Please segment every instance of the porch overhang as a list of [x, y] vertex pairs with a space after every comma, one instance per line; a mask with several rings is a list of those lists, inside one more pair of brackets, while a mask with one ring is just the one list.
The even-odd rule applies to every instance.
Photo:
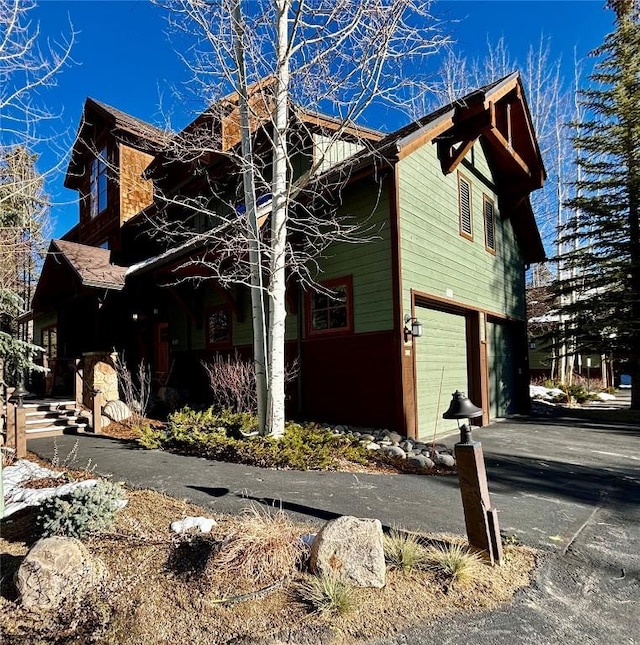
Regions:
[[88, 294], [92, 292], [123, 291], [125, 284], [126, 267], [112, 264], [110, 250], [80, 244], [63, 240], [52, 240], [33, 299], [32, 308], [35, 314], [54, 308], [62, 300]]

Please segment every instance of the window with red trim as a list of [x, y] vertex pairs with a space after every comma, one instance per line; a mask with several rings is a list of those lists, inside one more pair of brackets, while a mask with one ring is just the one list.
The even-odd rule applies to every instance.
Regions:
[[231, 311], [226, 305], [222, 305], [209, 309], [207, 314], [206, 327], [206, 341], [208, 347], [222, 346], [231, 344], [232, 337], [231, 334]]
[[352, 331], [352, 276], [321, 282], [321, 286], [327, 290], [308, 294], [307, 301], [307, 330], [309, 334], [342, 333]]

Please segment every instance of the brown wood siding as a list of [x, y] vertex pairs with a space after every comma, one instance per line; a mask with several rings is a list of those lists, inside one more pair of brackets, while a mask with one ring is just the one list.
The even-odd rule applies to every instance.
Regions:
[[120, 178], [120, 224], [122, 224], [153, 202], [153, 182], [142, 178], [142, 173], [152, 160], [152, 156], [122, 144], [119, 147], [120, 154], [119, 158], [120, 164], [119, 168]]

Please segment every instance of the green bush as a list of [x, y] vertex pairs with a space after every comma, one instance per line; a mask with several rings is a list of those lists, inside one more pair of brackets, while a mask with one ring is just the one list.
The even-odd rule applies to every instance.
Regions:
[[202, 411], [195, 411], [187, 407], [170, 414], [168, 421], [168, 434], [177, 441], [183, 441], [189, 443], [198, 443], [206, 440], [212, 435], [224, 435], [232, 437], [240, 437], [244, 434], [248, 434], [256, 431], [258, 426], [256, 417], [248, 413], [236, 413], [226, 410], [215, 412], [212, 408]]
[[583, 403], [589, 399], [590, 395], [585, 386], [581, 384], [572, 384], [574, 385], [561, 384], [559, 387], [566, 395], [569, 400], [574, 399], [579, 403]]
[[191, 454], [197, 454], [212, 459], [264, 467], [303, 470], [323, 470], [336, 469], [342, 459], [360, 463], [367, 463], [367, 450], [353, 438], [334, 434], [329, 430], [320, 428], [312, 424], [286, 423], [284, 436], [278, 438], [254, 435], [246, 436], [257, 431], [257, 420], [255, 416], [245, 413], [234, 413], [229, 411], [215, 412], [211, 409], [199, 412], [186, 408], [171, 415], [164, 433], [150, 430], [140, 442], [143, 446], [151, 448], [164, 447]]
[[155, 429], [149, 424], [147, 423], [137, 427], [139, 434], [138, 442], [146, 449], [156, 449], [161, 448], [166, 436], [162, 430]]
[[119, 485], [104, 481], [100, 481], [92, 487], [79, 487], [63, 498], [59, 497], [50, 498], [42, 504], [38, 518], [38, 525], [42, 535], [46, 537], [57, 535], [69, 537], [83, 538], [91, 533], [110, 530], [113, 526], [116, 513], [121, 507], [121, 500], [125, 499], [125, 492]]

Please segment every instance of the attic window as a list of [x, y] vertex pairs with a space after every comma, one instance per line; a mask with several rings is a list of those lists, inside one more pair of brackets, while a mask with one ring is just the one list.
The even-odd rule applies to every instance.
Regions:
[[90, 195], [91, 217], [95, 217], [104, 211], [107, 206], [107, 149], [105, 145], [100, 151], [97, 157], [92, 160], [91, 166], [90, 189]]
[[460, 235], [469, 239], [473, 239], [472, 228], [471, 192], [471, 183], [459, 173], [458, 178], [459, 210], [459, 227]]
[[495, 228], [495, 209], [494, 202], [487, 196], [483, 194], [483, 210], [485, 230], [485, 246], [488, 251], [495, 254], [496, 249]]

